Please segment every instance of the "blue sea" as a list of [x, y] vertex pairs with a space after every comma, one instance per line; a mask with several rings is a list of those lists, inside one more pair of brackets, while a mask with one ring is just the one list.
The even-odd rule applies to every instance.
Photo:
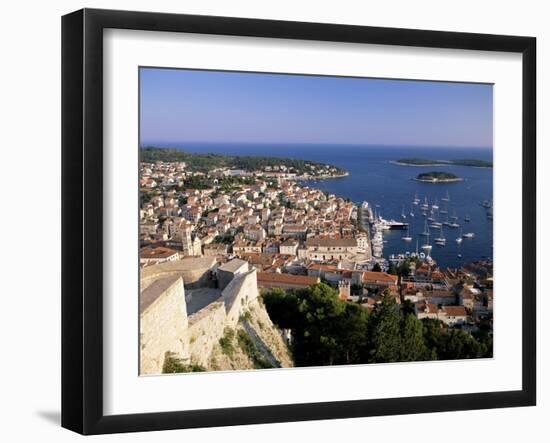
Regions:
[[[192, 152], [229, 154], [234, 155], [259, 155], [307, 159], [336, 165], [350, 172], [351, 176], [305, 183], [311, 186], [348, 198], [358, 204], [366, 200], [380, 212], [383, 218], [410, 222], [410, 233], [413, 238], [411, 244], [401, 241], [404, 231], [385, 231], [384, 256], [415, 251], [417, 238], [420, 246], [426, 238], [418, 235], [424, 230], [425, 218], [419, 213], [419, 208], [411, 204], [416, 192], [423, 203], [425, 196], [431, 203], [436, 199], [441, 210], [447, 205], [448, 215], [456, 215], [464, 233], [475, 232], [474, 239], [464, 239], [460, 246], [454, 241], [460, 235], [460, 229], [443, 227], [443, 232], [447, 240], [446, 246], [433, 245], [432, 256], [441, 267], [458, 267], [467, 262], [492, 257], [493, 237], [493, 221], [487, 218], [485, 209], [480, 204], [485, 200], [493, 200], [493, 168], [480, 168], [460, 166], [439, 166], [419, 167], [395, 165], [390, 161], [408, 157], [443, 160], [460, 159], [470, 159], [492, 160], [492, 148], [457, 148], [319, 144], [314, 145], [296, 144], [284, 144], [182, 143], [147, 143], [156, 146], [174, 147]], [[418, 173], [438, 170], [453, 173], [465, 179], [463, 182], [434, 184], [422, 183], [412, 180]], [[449, 192], [450, 202], [446, 203], [441, 200]], [[471, 219], [470, 223], [463, 220], [467, 214]], [[441, 214], [438, 221], [443, 221], [446, 216]], [[409, 216], [412, 207], [415, 217]], [[432, 234], [440, 234], [437, 230], [431, 230]], [[401, 216], [404, 207], [405, 219]]]

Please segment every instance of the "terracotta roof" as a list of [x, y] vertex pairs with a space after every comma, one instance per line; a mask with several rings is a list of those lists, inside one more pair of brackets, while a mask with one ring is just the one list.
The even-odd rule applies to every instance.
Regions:
[[163, 247], [149, 248], [151, 247], [145, 247], [140, 250], [140, 258], [147, 259], [156, 259], [167, 258], [172, 256], [177, 253], [177, 251], [169, 248]]
[[302, 286], [310, 286], [319, 282], [321, 280], [317, 277], [313, 277], [297, 275], [276, 273], [258, 272], [257, 277], [258, 284], [265, 283], [273, 283], [290, 284], [294, 284]]
[[[428, 303], [429, 304], [422, 303], [418, 303], [416, 306], [418, 312], [421, 313], [437, 314], [438, 312], [438, 308], [436, 304], [432, 304]], [[427, 313], [426, 311], [427, 308]]]
[[467, 315], [465, 307], [461, 306], [444, 306], [443, 309], [445, 313], [449, 316], [456, 316], [454, 317], [461, 316], [465, 316]]
[[384, 282], [392, 283], [393, 284], [397, 283], [398, 277], [384, 272], [365, 271], [363, 274], [363, 282], [371, 281]]

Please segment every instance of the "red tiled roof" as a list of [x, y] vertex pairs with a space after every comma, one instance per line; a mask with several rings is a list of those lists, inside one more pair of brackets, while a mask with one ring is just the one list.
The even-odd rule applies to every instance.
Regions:
[[297, 275], [277, 273], [257, 272], [257, 278], [258, 284], [265, 283], [295, 284], [302, 286], [309, 286], [317, 283], [321, 280], [317, 277], [313, 277]]
[[461, 306], [444, 306], [443, 309], [448, 316], [455, 316], [453, 317], [461, 316], [465, 316], [467, 315], [465, 307]]
[[385, 282], [394, 284], [397, 283], [398, 277], [384, 272], [366, 271], [363, 274], [363, 282], [373, 281], [380, 282]]

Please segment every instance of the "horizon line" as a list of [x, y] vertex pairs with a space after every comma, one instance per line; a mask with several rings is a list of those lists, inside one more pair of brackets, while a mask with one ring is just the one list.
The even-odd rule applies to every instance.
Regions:
[[[168, 146], [171, 144], [213, 144], [256, 145], [310, 145], [314, 146], [325, 145], [353, 146], [396, 147], [411, 147], [434, 148], [446, 148], [469, 149], [493, 149], [493, 145], [442, 145], [434, 144], [430, 145], [418, 144], [404, 144], [382, 143], [347, 143], [325, 142], [281, 142], [261, 141], [257, 142], [247, 141], [246, 142], [234, 141], [225, 142], [219, 141], [150, 141], [141, 143], [139, 143], [139, 148], [153, 147], [162, 148], [176, 148], [179, 146]], [[159, 144], [163, 144], [165, 146], [156, 146]]]

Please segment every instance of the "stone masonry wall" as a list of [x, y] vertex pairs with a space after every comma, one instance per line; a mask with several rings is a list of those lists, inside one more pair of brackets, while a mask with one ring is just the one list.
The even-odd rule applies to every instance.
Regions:
[[171, 286], [140, 315], [140, 375], [161, 374], [166, 351], [175, 352], [175, 357], [187, 361], [190, 355], [188, 331], [188, 323], [183, 282], [180, 278]]
[[190, 347], [190, 355], [192, 363], [206, 366], [211, 353], [214, 346], [218, 343], [220, 338], [223, 337], [226, 324], [226, 315], [225, 306], [222, 299], [213, 303], [189, 317], [189, 325], [188, 332]]

